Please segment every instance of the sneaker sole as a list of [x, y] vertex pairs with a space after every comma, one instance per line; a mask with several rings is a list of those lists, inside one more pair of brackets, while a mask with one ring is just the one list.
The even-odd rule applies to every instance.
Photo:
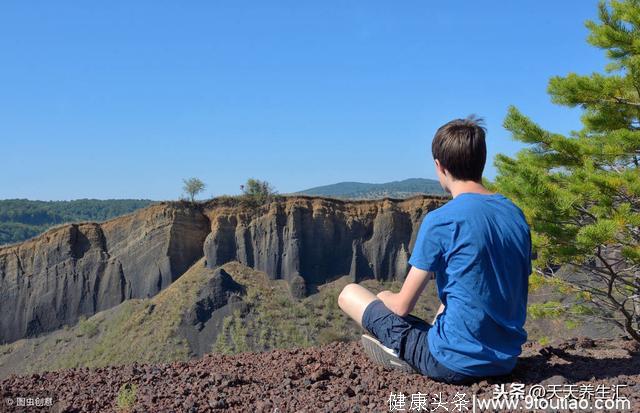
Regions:
[[396, 353], [393, 350], [386, 347], [375, 338], [367, 334], [363, 334], [361, 340], [364, 351], [371, 360], [387, 368], [396, 370], [407, 373], [417, 373], [417, 371], [406, 362], [398, 357]]

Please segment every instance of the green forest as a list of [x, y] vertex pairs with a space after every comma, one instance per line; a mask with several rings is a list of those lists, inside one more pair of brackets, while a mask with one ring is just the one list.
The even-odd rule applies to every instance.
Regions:
[[41, 233], [53, 226], [69, 222], [88, 221], [102, 221], [125, 214], [146, 206], [154, 202], [150, 200], [125, 199], [111, 200], [84, 199], [68, 201], [36, 201], [24, 199], [9, 199], [0, 201], [0, 245], [23, 241]]

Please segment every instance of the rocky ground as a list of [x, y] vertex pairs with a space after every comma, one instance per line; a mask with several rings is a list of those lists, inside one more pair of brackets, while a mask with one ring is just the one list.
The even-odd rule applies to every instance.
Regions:
[[[618, 391], [617, 400], [629, 399], [630, 411], [640, 411], [640, 344], [624, 339], [594, 339], [570, 339], [557, 345], [544, 347], [533, 343], [527, 343], [517, 366], [511, 375], [462, 386], [447, 385], [416, 375], [408, 375], [386, 370], [371, 363], [363, 353], [358, 342], [334, 343], [325, 346], [233, 355], [209, 354], [193, 361], [148, 365], [136, 364], [125, 366], [90, 369], [84, 368], [24, 376], [12, 375], [0, 382], [0, 411], [107, 412], [119, 411], [142, 412], [277, 412], [349, 412], [390, 411], [390, 399], [395, 402], [395, 408], [411, 411], [472, 411], [471, 402], [490, 399], [503, 384], [506, 392], [517, 392], [519, 383], [523, 385], [525, 394], [542, 387], [548, 392], [555, 390], [560, 395], [572, 392], [566, 401], [581, 395], [592, 404], [597, 400], [615, 399], [613, 392]], [[22, 403], [52, 405], [18, 407]], [[500, 411], [533, 409], [500, 409]], [[618, 411], [627, 408], [620, 404]]]

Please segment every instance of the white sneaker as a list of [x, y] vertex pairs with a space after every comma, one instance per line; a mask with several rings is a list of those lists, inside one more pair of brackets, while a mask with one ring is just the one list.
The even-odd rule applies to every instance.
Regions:
[[418, 373], [414, 368], [405, 361], [399, 358], [397, 352], [385, 346], [377, 339], [367, 334], [363, 334], [361, 340], [362, 345], [365, 352], [372, 361], [385, 367], [401, 371], [407, 373]]

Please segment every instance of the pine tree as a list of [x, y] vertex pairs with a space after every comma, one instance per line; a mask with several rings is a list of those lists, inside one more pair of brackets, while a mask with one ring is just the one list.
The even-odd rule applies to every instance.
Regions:
[[499, 173], [493, 185], [494, 189], [512, 198], [523, 210], [531, 226], [534, 249], [537, 253], [531, 283], [545, 280], [561, 287], [564, 292], [575, 294], [574, 305], [564, 309], [568, 315], [579, 317], [598, 317], [613, 322], [636, 340], [640, 341], [640, 178], [638, 167], [640, 159], [640, 0], [600, 2], [598, 21], [587, 21], [588, 43], [605, 51], [610, 61], [603, 74], [595, 73], [587, 76], [571, 73], [564, 77], [551, 77], [547, 89], [554, 103], [583, 109], [581, 130], [565, 135], [546, 131], [513, 107], [509, 108], [504, 125], [516, 140], [530, 144], [513, 158], [498, 154], [494, 162]]

